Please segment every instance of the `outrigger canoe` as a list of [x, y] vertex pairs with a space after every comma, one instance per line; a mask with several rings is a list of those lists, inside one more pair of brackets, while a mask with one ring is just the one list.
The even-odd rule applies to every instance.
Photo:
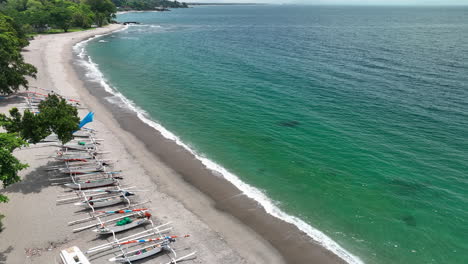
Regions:
[[65, 186], [72, 189], [77, 190], [87, 189], [101, 187], [113, 185], [116, 185], [118, 182], [118, 180], [114, 178], [110, 177], [108, 178], [101, 179], [95, 180], [91, 180], [80, 182], [72, 183], [68, 183], [63, 186]]
[[128, 201], [127, 197], [132, 196], [135, 194], [127, 191], [123, 194], [119, 196], [106, 197], [98, 198], [89, 197], [87, 201], [82, 201], [74, 204], [88, 209], [90, 204], [93, 208], [99, 208], [114, 205]]
[[147, 211], [143, 211], [145, 212], [140, 212], [137, 214], [125, 218], [118, 222], [114, 223], [108, 225], [104, 224], [97, 228], [91, 231], [98, 233], [96, 234], [98, 234], [102, 235], [116, 233], [131, 229], [133, 228], [150, 222], [151, 214]]
[[165, 241], [161, 244], [154, 244], [137, 250], [131, 251], [126, 253], [125, 256], [123, 254], [110, 259], [108, 260], [112, 262], [125, 263], [136, 261], [145, 258], [149, 257], [158, 253], [165, 249], [169, 251], [169, 246], [168, 248], [169, 243], [175, 241], [175, 239], [171, 239], [174, 241]]

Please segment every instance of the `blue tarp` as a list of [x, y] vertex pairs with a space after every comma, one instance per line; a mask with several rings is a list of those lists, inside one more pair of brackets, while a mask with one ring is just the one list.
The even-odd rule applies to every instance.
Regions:
[[94, 117], [94, 113], [93, 112], [89, 112], [81, 121], [79, 125], [79, 128], [81, 128], [88, 123], [93, 121]]

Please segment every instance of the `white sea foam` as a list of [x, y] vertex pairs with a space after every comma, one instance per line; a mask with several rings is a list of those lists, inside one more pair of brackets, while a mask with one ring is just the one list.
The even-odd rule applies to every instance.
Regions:
[[159, 25], [143, 24], [129, 24], [130, 27], [144, 27], [157, 28], [161, 28], [161, 26]]
[[86, 43], [101, 36], [96, 36], [92, 38], [81, 42], [74, 46], [74, 50], [78, 55], [81, 60], [80, 64], [86, 68], [86, 75], [89, 79], [98, 83], [108, 92], [115, 96], [112, 98], [107, 98], [109, 102], [119, 105], [121, 107], [125, 107], [135, 112], [141, 120], [161, 133], [166, 138], [172, 140], [177, 144], [183, 147], [201, 161], [204, 166], [220, 175], [233, 184], [248, 197], [255, 200], [271, 215], [296, 226], [325, 248], [329, 250], [350, 264], [361, 264], [365, 263], [361, 259], [347, 251], [318, 229], [313, 228], [313, 227], [297, 217], [289, 215], [276, 206], [274, 201], [267, 197], [265, 193], [258, 189], [244, 182], [237, 176], [215, 162], [203, 156], [184, 143], [181, 139], [158, 123], [152, 120], [146, 112], [137, 106], [134, 102], [127, 98], [116, 89], [113, 89], [108, 83], [98, 67], [86, 53], [85, 48]]

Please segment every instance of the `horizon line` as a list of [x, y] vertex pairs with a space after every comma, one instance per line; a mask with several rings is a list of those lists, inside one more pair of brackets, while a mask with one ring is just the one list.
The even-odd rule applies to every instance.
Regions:
[[186, 2], [184, 3], [191, 4], [201, 4], [224, 5], [230, 5], [228, 4], [237, 5], [295, 5], [319, 6], [360, 6], [383, 7], [460, 7], [460, 6], [464, 7], [468, 7], [468, 3], [458, 3], [448, 4], [444, 3], [438, 4], [404, 4], [400, 3], [394, 4], [391, 3], [387, 4], [375, 4], [365, 3], [361, 4], [357, 3], [349, 3], [345, 4], [345, 3], [340, 4], [328, 3], [280, 3], [255, 2], [206, 2], [200, 1]]

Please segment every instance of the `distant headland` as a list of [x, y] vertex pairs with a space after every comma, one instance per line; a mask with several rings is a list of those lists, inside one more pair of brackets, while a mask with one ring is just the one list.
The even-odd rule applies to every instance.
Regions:
[[190, 5], [188, 6], [205, 5], [264, 5], [266, 4], [258, 3], [212, 3], [194, 2], [190, 2], [186, 4]]
[[117, 7], [118, 11], [169, 11], [169, 8], [188, 8], [188, 4], [184, 2], [175, 1], [161, 0], [132, 0], [128, 1], [120, 0], [112, 0]]

